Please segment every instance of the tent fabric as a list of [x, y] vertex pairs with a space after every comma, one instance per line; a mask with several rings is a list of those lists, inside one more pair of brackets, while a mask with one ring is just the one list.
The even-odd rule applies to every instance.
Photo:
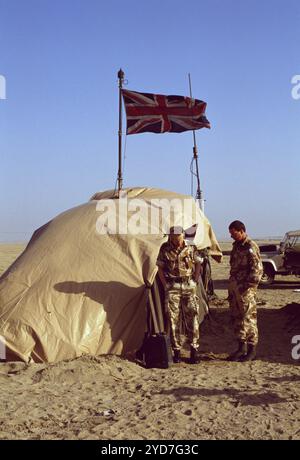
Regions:
[[[147, 295], [146, 283], [153, 283], [157, 272], [156, 261], [160, 246], [167, 239], [159, 222], [156, 234], [100, 234], [97, 224], [100, 213], [98, 206], [106, 203], [108, 199], [114, 198], [117, 220], [121, 213], [120, 199], [116, 198], [114, 191], [96, 193], [89, 202], [64, 212], [34, 232], [32, 237], [25, 250], [0, 278], [0, 335], [4, 338], [6, 347], [24, 361], [51, 362], [72, 358], [85, 354], [97, 355], [111, 353], [120, 355], [138, 349], [142, 342], [145, 330]], [[216, 258], [221, 258], [221, 252], [209, 222], [194, 202], [195, 222], [200, 230], [199, 235], [195, 239], [199, 248], [209, 247]], [[151, 211], [152, 199], [163, 198], [184, 200], [188, 196], [151, 188], [141, 187], [127, 190], [128, 201], [138, 198], [143, 200], [145, 209]], [[176, 224], [180, 216], [185, 225], [189, 226], [191, 222], [190, 216], [183, 215], [174, 217], [171, 223]]]

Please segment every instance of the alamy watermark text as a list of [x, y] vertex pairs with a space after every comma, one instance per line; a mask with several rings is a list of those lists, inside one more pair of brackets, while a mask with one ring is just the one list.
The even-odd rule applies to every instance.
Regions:
[[6, 345], [5, 338], [0, 335], [0, 360], [5, 360], [6, 358]]
[[292, 351], [292, 358], [295, 360], [299, 360], [300, 358], [300, 335], [295, 335], [292, 339], [292, 341], [291, 342], [293, 346]]
[[204, 228], [203, 219], [197, 213], [197, 208], [193, 198], [179, 199], [175, 198], [171, 199], [166, 198], [146, 200], [128, 197], [126, 191], [122, 191], [118, 200], [112, 199], [106, 199], [100, 200], [97, 204], [96, 209], [99, 214], [96, 224], [96, 230], [99, 235], [110, 234], [135, 235], [161, 235], [161, 233], [168, 233], [171, 225], [176, 225], [185, 229], [188, 236], [189, 231], [193, 232], [193, 225], [197, 223], [197, 231], [198, 239], [204, 237]]
[[0, 100], [5, 100], [6, 98], [6, 80], [4, 76], [0, 74]]
[[295, 100], [299, 100], [300, 98], [300, 75], [294, 75], [291, 80], [291, 83], [293, 86], [291, 93], [293, 99]]

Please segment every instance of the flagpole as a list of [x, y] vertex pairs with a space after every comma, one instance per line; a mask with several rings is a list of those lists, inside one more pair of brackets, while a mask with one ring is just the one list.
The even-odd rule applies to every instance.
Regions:
[[[193, 151], [193, 158], [195, 162], [196, 166], [197, 187], [197, 191], [196, 198], [198, 200], [200, 209], [204, 212], [204, 202], [203, 193], [200, 186], [200, 179], [198, 161], [198, 153], [195, 130], [193, 130], [193, 138], [194, 142]], [[190, 96], [192, 99], [192, 93], [191, 76], [189, 72], [188, 76], [189, 78], [189, 82]]]
[[123, 186], [122, 167], [122, 86], [124, 81], [124, 77], [125, 75], [122, 69], [120, 68], [118, 72], [119, 86], [119, 121], [118, 142], [118, 195]]

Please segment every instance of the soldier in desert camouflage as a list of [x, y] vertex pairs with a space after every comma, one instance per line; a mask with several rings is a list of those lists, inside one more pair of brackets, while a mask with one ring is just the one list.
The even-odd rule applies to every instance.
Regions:
[[190, 363], [196, 364], [199, 360], [198, 354], [199, 342], [199, 299], [196, 293], [201, 267], [201, 258], [195, 245], [187, 245], [184, 239], [184, 232], [182, 227], [172, 227], [170, 230], [169, 240], [161, 246], [157, 261], [159, 277], [165, 289], [166, 307], [170, 328], [170, 335], [171, 343], [174, 353], [174, 362], [179, 364], [180, 360], [181, 339], [180, 336], [180, 315], [182, 315], [185, 323], [189, 343], [191, 348]]
[[227, 358], [231, 361], [250, 361], [255, 359], [258, 340], [256, 297], [257, 288], [261, 278], [263, 271], [259, 248], [256, 243], [247, 236], [245, 225], [239, 221], [234, 221], [229, 226], [229, 231], [234, 241], [230, 259], [230, 273], [228, 293], [229, 293], [229, 300], [235, 335], [239, 343], [238, 350]]

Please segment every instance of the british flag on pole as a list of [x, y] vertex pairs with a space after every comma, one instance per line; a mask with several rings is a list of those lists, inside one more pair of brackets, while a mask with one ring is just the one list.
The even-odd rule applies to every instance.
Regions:
[[181, 132], [189, 130], [196, 130], [205, 127], [210, 129], [210, 124], [205, 115], [206, 103], [200, 100], [182, 96], [172, 95], [161, 95], [146, 93], [141, 93], [122, 89], [122, 93], [125, 106], [127, 121], [127, 134], [135, 134], [145, 132], [161, 133], [168, 132]]

